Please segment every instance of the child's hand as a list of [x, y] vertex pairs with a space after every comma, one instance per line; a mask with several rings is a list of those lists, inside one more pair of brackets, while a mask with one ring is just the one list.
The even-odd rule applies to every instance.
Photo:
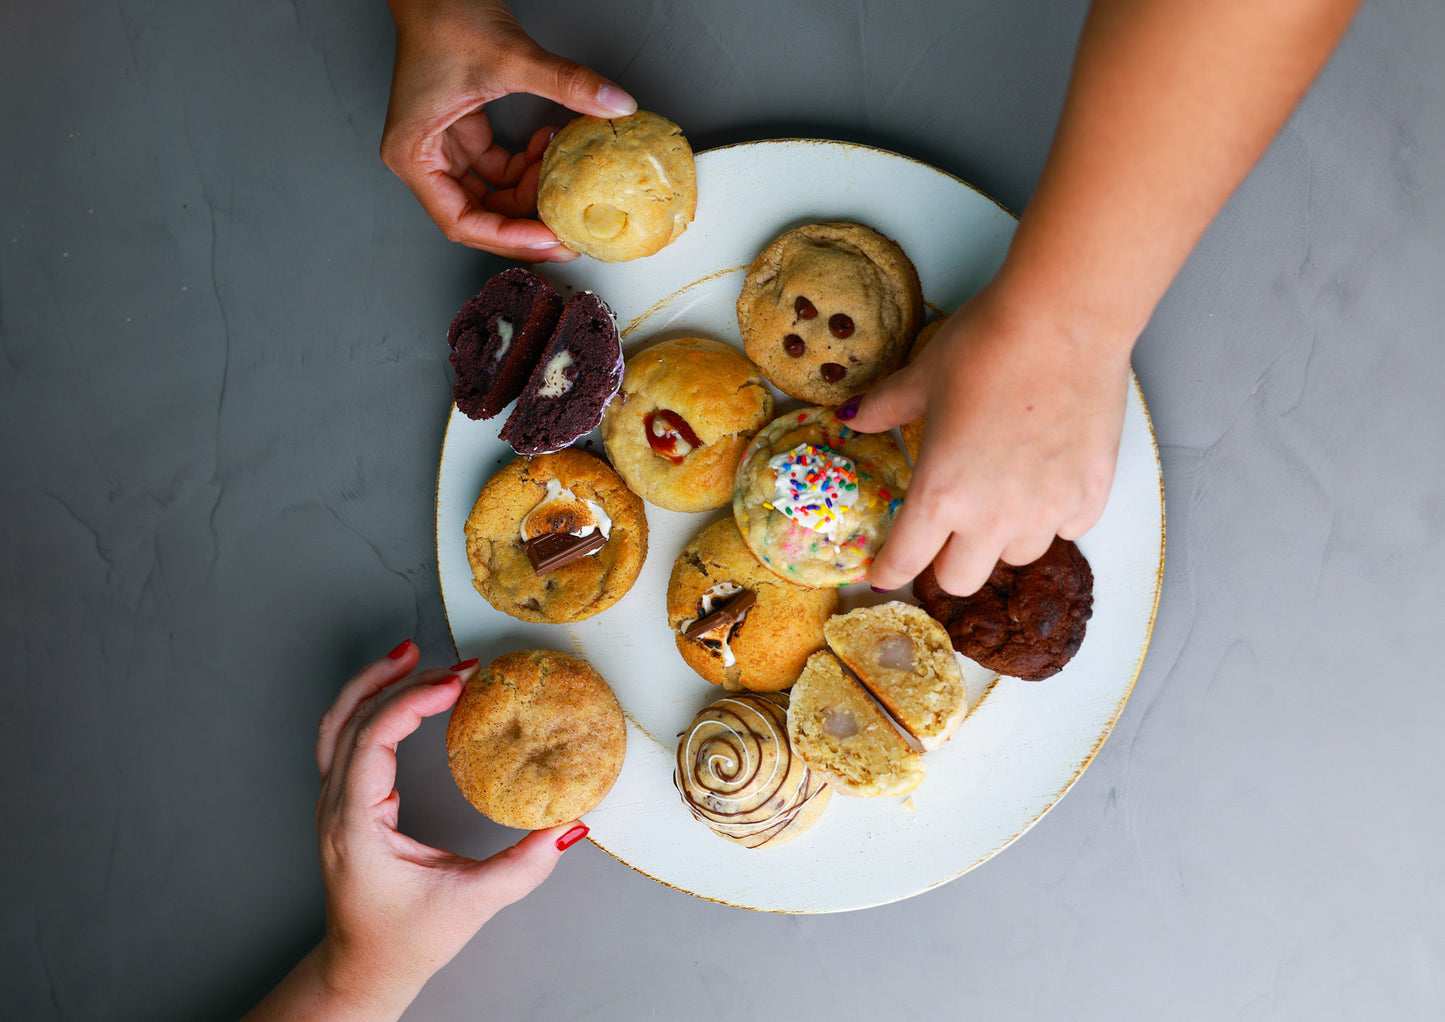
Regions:
[[523, 30], [501, 0], [391, 0], [397, 38], [391, 96], [381, 146], [382, 161], [408, 186], [448, 239], [510, 258], [530, 262], [576, 258], [534, 214], [540, 161], [553, 129], [536, 131], [524, 152], [512, 153], [496, 144], [483, 104], [512, 93], [529, 93], [550, 99], [580, 113], [612, 118], [634, 112], [637, 105], [627, 93], [586, 67], [541, 49]]
[[949, 317], [915, 363], [889, 377], [863, 398], [850, 427], [874, 433], [926, 416], [926, 426], [912, 482], [886, 542], [870, 569], [869, 582], [880, 591], [901, 588], [933, 561], [940, 586], [953, 594], [968, 595], [983, 585], [999, 558], [1013, 564], [1026, 564], [1043, 554], [1056, 534], [1071, 540], [1085, 533], [1102, 515], [1115, 469], [1129, 379], [1128, 344], [1076, 336], [1043, 317], [1008, 309], [992, 290], [986, 290]]

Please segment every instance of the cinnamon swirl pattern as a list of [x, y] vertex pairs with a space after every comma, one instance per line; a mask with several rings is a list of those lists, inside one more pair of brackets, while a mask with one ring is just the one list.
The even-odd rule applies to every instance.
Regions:
[[793, 755], [787, 736], [786, 714], [788, 702], [787, 693], [741, 693], [718, 700], [700, 712], [679, 739], [674, 782], [692, 815], [724, 838], [750, 848], [786, 842], [807, 830], [819, 818], [831, 795], [831, 788], [798, 757]]

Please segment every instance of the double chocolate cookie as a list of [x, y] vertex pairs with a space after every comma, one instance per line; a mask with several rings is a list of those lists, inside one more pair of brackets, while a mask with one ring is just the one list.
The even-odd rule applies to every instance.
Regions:
[[941, 590], [931, 566], [916, 578], [912, 590], [927, 611], [945, 627], [956, 650], [985, 667], [1022, 680], [1039, 681], [1057, 674], [1079, 650], [1093, 606], [1093, 572], [1075, 543], [1056, 538], [1043, 556], [1030, 564], [1016, 567], [1000, 561], [983, 587], [969, 597], [958, 597]]

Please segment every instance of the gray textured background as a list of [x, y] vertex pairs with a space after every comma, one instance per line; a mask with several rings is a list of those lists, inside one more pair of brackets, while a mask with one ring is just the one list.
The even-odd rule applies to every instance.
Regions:
[[[0, 832], [0, 1014], [19, 1019], [234, 1018], [319, 937], [323, 911], [312, 829], [315, 721], [352, 670], [411, 634], [433, 667], [453, 662], [435, 574], [432, 516], [437, 457], [448, 403], [444, 332], [455, 310], [500, 263], [447, 243], [377, 157], [393, 41], [384, 5], [372, 3], [4, 0], [0, 14], [0, 763], [8, 792]], [[1151, 653], [1114, 735], [1067, 799], [1005, 853], [938, 891], [864, 913], [795, 919], [719, 907], [650, 883], [584, 843], [534, 897], [498, 917], [424, 992], [408, 1018], [971, 1017], [997, 1019], [1438, 1019], [1445, 1016], [1440, 636], [1445, 463], [1445, 231], [1445, 6], [1372, 0], [1296, 116], [1206, 237], [1156, 315], [1134, 359], [1161, 443], [1169, 515], [1167, 576]], [[682, 125], [696, 146], [797, 134], [870, 142], [930, 161], [1022, 209], [1039, 174], [1061, 101], [1084, 3], [597, 2], [518, 2], [517, 13], [543, 44], [588, 62]], [[403, 825], [419, 838], [482, 854], [510, 840], [471, 812], [449, 784], [434, 721], [402, 748]], [[495, 120], [516, 138], [562, 113], [537, 102], [504, 101]]]

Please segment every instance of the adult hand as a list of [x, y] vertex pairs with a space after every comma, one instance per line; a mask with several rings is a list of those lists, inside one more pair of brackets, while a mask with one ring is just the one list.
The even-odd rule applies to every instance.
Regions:
[[381, 146], [382, 161], [408, 186], [448, 239], [524, 262], [575, 259], [548, 228], [534, 219], [540, 160], [553, 131], [546, 127], [535, 133], [524, 151], [513, 153], [496, 143], [483, 105], [510, 93], [529, 93], [554, 101], [579, 113], [612, 118], [636, 111], [636, 103], [626, 92], [586, 67], [542, 49], [526, 34], [502, 0], [390, 0], [397, 38], [391, 95]]
[[448, 671], [430, 670], [408, 678], [419, 660], [420, 650], [409, 640], [350, 679], [321, 721], [316, 755], [323, 782], [316, 817], [327, 908], [327, 929], [323, 941], [249, 1017], [250, 1022], [266, 1019], [393, 1019], [399, 1016], [432, 974], [449, 961], [498, 910], [524, 897], [546, 879], [564, 850], [587, 834], [578, 822], [531, 833], [514, 846], [481, 862], [426, 845], [397, 831], [399, 797], [395, 787], [397, 745], [427, 717], [447, 710], [455, 703], [477, 662], [462, 663]]
[[948, 592], [963, 596], [978, 590], [999, 560], [1024, 565], [1042, 556], [1055, 535], [1075, 540], [1101, 516], [1114, 474], [1129, 378], [1128, 352], [1134, 338], [1089, 338], [1006, 301], [993, 285], [949, 317], [914, 363], [889, 377], [864, 396], [850, 425], [863, 432], [878, 432], [927, 416], [923, 439], [908, 494], [869, 573], [869, 582], [879, 590], [899, 589], [933, 561], [939, 584]]

